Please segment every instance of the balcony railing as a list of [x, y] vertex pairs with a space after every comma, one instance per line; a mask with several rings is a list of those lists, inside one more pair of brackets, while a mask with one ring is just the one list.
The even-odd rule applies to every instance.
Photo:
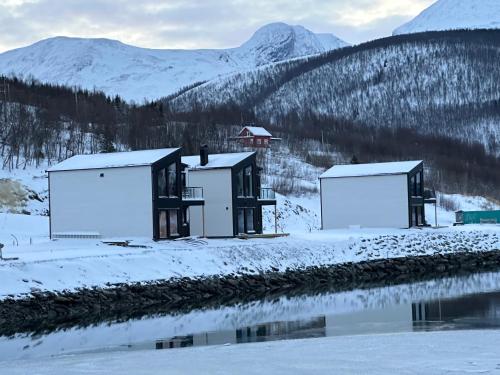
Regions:
[[261, 188], [260, 191], [259, 199], [262, 200], [274, 200], [276, 199], [275, 194], [275, 192], [270, 188]]
[[203, 200], [203, 188], [201, 187], [184, 187], [182, 193], [182, 199], [187, 200]]

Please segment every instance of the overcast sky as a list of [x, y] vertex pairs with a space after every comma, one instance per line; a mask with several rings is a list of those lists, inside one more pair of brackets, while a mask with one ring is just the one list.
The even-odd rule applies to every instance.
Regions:
[[0, 52], [33, 43], [41, 39], [55, 36], [102, 37], [116, 39], [129, 44], [153, 48], [224, 48], [238, 46], [248, 39], [256, 29], [265, 24], [278, 21], [302, 25], [315, 32], [330, 32], [351, 43], [355, 43], [390, 35], [393, 29], [412, 18], [436, 0], [166, 0], [162, 1], [144, 0], [0, 0]]

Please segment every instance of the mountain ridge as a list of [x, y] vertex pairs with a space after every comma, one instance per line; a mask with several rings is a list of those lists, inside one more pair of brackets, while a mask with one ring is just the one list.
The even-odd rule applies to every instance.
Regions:
[[110, 96], [118, 95], [129, 101], [141, 102], [145, 99], [152, 100], [169, 95], [192, 83], [239, 71], [243, 71], [260, 66], [306, 55], [322, 53], [332, 49], [343, 47], [348, 44], [331, 34], [315, 34], [301, 26], [293, 26], [282, 23], [272, 23], [259, 28], [250, 39], [238, 47], [226, 49], [205, 49], [189, 50], [151, 49], [132, 46], [113, 39], [99, 38], [76, 38], [60, 36], [39, 41], [29, 46], [16, 49], [0, 54], [0, 74], [22, 78], [33, 78], [44, 83], [59, 84], [103, 91]]

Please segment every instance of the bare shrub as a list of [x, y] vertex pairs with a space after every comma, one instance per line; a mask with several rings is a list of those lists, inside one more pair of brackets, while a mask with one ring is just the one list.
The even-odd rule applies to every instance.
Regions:
[[332, 157], [328, 154], [318, 153], [314, 153], [308, 152], [305, 159], [306, 163], [308, 163], [316, 167], [322, 168], [326, 169], [331, 167], [332, 166], [334, 162]]
[[457, 211], [461, 208], [460, 207], [456, 200], [452, 198], [446, 197], [445, 195], [438, 193], [438, 205], [444, 209], [448, 211]]

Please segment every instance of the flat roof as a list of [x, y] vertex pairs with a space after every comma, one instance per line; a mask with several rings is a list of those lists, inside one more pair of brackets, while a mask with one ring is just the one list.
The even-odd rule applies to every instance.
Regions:
[[422, 159], [417, 161], [410, 161], [390, 162], [378, 163], [356, 164], [336, 165], [324, 172], [319, 178], [332, 178], [353, 177], [370, 176], [385, 175], [404, 174], [408, 173], [422, 163]]
[[186, 164], [190, 169], [200, 170], [205, 169], [209, 169], [230, 168], [234, 166], [240, 162], [255, 154], [255, 152], [242, 152], [238, 153], [234, 153], [208, 154], [208, 164], [201, 166], [200, 161], [200, 155], [184, 156], [182, 158], [182, 163]]
[[267, 136], [271, 137], [272, 136], [265, 128], [261, 127], [249, 126], [245, 126], [244, 128], [248, 129], [253, 135], [258, 136]]
[[180, 149], [178, 148], [165, 148], [163, 149], [145, 150], [137, 151], [89, 154], [76, 155], [65, 160], [51, 167], [46, 171], [50, 172], [75, 170], [96, 169], [122, 167], [145, 166], [150, 165]]

